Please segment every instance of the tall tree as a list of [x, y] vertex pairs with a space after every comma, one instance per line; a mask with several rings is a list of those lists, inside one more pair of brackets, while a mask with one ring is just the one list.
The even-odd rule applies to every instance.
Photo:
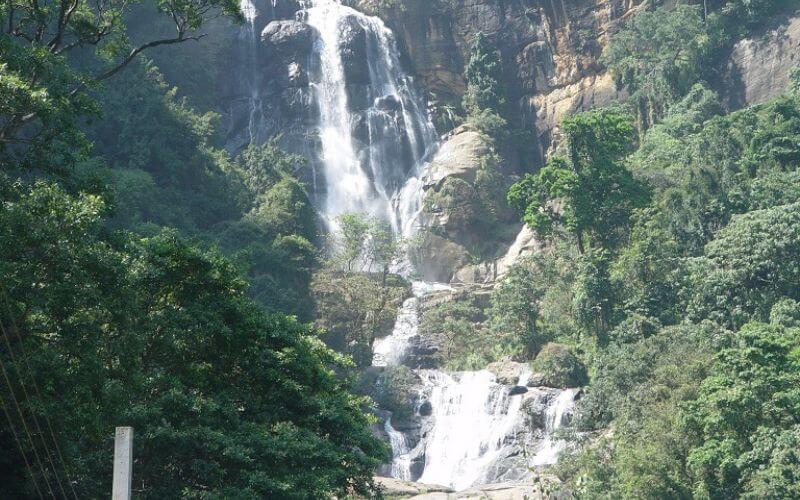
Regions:
[[618, 111], [601, 109], [584, 113], [565, 119], [562, 126], [565, 136], [565, 155], [553, 157], [538, 174], [528, 174], [510, 189], [508, 195], [509, 202], [524, 214], [524, 221], [543, 237], [548, 237], [561, 228], [569, 231], [575, 238], [580, 252], [584, 253], [588, 244], [608, 249], [619, 243], [623, 230], [628, 228], [632, 211], [645, 205], [648, 199], [647, 189], [633, 177], [623, 164], [623, 158], [632, 148], [634, 131], [628, 116]]
[[[120, 0], [93, 2], [86, 0], [25, 0], [18, 2], [6, 2], [0, 5], [0, 24], [3, 30], [0, 36], [0, 68], [4, 74], [0, 91], [0, 167], [17, 167], [16, 161], [27, 162], [24, 166], [53, 167], [73, 158], [87, 149], [78, 147], [84, 136], [77, 127], [77, 119], [97, 110], [85, 93], [88, 89], [120, 72], [141, 53], [154, 47], [183, 43], [204, 36], [199, 30], [209, 18], [226, 14], [241, 19], [238, 2], [234, 0], [191, 0], [183, 1], [157, 0], [146, 5], [154, 8], [172, 22], [176, 33], [172, 36], [133, 43], [127, 35], [124, 20], [139, 2]], [[68, 59], [82, 62], [82, 69], [67, 64]]]

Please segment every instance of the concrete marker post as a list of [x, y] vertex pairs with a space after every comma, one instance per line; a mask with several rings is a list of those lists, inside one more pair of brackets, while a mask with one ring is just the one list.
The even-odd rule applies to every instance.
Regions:
[[117, 427], [115, 435], [114, 458], [112, 495], [112, 500], [131, 500], [132, 466], [133, 431], [133, 427]]

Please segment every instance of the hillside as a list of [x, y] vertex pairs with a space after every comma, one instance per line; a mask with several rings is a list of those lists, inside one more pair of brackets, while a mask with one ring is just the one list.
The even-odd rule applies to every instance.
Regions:
[[0, 5], [0, 371], [0, 498], [106, 498], [111, 484], [113, 427], [135, 428], [133, 496], [137, 498], [800, 498], [800, 87], [800, 2], [789, 0], [192, 0], [184, 2], [24, 2]]

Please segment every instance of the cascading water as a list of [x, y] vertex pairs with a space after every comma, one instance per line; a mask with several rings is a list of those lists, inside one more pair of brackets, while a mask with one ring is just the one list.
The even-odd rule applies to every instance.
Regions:
[[[522, 398], [510, 395], [510, 388], [497, 384], [493, 374], [485, 370], [474, 372], [467, 372], [451, 375], [437, 371], [424, 372], [424, 382], [431, 388], [429, 399], [432, 407], [435, 424], [427, 440], [425, 455], [425, 468], [419, 482], [449, 486], [458, 490], [468, 487], [480, 481], [488, 466], [498, 458], [508, 439], [513, 436], [513, 429], [520, 423], [519, 416]], [[521, 374], [519, 385], [527, 384], [528, 372]]]
[[[408, 184], [416, 186], [421, 172], [422, 160], [436, 143], [435, 131], [413, 89], [412, 81], [400, 68], [397, 46], [392, 33], [380, 19], [363, 14], [334, 0], [305, 0], [304, 21], [318, 31], [318, 38], [314, 51], [320, 66], [312, 77], [311, 85], [319, 108], [319, 134], [321, 145], [321, 159], [326, 181], [326, 195], [322, 212], [329, 224], [333, 224], [338, 215], [353, 212], [368, 213], [389, 221], [396, 233], [410, 233], [412, 221], [419, 209], [421, 189], [403, 189]], [[359, 47], [363, 41], [366, 71], [360, 70], [358, 62], [346, 61], [344, 54], [355, 50], [350, 44]], [[367, 106], [359, 106], [352, 101], [363, 101]]]
[[[436, 148], [436, 134], [410, 77], [402, 71], [394, 36], [380, 19], [364, 15], [336, 0], [301, 0], [297, 20], [314, 29], [313, 50], [309, 59], [308, 84], [316, 107], [318, 150], [309, 153], [313, 169], [325, 175], [318, 208], [330, 228], [335, 228], [338, 215], [353, 212], [363, 212], [387, 221], [398, 236], [412, 237], [421, 207], [425, 159]], [[460, 488], [497, 478], [497, 463], [514, 443], [524, 422], [523, 399], [488, 371], [449, 374], [436, 370], [415, 370], [423, 381], [418, 400], [427, 405], [426, 418], [430, 426], [418, 440], [394, 428], [390, 417], [383, 426], [393, 450], [392, 477], [441, 484]], [[402, 365], [411, 339], [418, 335], [419, 308], [430, 294], [450, 289], [448, 285], [413, 282], [413, 296], [404, 302], [391, 335], [374, 343], [374, 366]], [[259, 72], [253, 69], [248, 133], [252, 142], [262, 142], [260, 123], [264, 121]], [[564, 390], [548, 409], [546, 437], [559, 426], [575, 394]], [[254, 0], [241, 0], [247, 24], [243, 32], [254, 55], [258, 38]], [[537, 449], [537, 464], [549, 463], [563, 446], [560, 441], [545, 439]], [[405, 261], [405, 276], [413, 274]], [[525, 386], [525, 372], [518, 383]]]
[[259, 128], [264, 119], [263, 109], [261, 99], [261, 80], [259, 76], [257, 60], [259, 37], [256, 26], [256, 21], [259, 13], [252, 0], [240, 0], [240, 6], [245, 22], [241, 35], [245, 39], [244, 48], [249, 71], [248, 75], [250, 92], [249, 101], [249, 112], [247, 130], [249, 137], [249, 143], [254, 144], [260, 140]]
[[554, 434], [564, 423], [565, 417], [570, 414], [574, 406], [574, 402], [577, 394], [575, 389], [565, 389], [559, 394], [548, 408], [546, 413], [545, 432], [545, 437], [535, 455], [530, 461], [530, 465], [535, 467], [539, 466], [550, 465], [556, 463], [558, 456], [567, 446], [567, 442], [563, 440], [554, 438]]

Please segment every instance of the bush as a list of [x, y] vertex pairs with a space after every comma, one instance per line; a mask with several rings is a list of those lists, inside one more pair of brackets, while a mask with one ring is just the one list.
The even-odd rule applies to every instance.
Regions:
[[372, 368], [365, 371], [359, 381], [359, 391], [372, 397], [380, 408], [390, 411], [395, 418], [407, 418], [412, 416], [416, 397], [414, 387], [419, 385], [419, 379], [410, 368], [403, 365], [396, 365], [383, 368]]
[[565, 388], [582, 386], [588, 384], [588, 374], [585, 366], [575, 353], [571, 347], [564, 344], [554, 343], [548, 343], [541, 350], [532, 364], [532, 369], [544, 376], [544, 383], [549, 386]]

